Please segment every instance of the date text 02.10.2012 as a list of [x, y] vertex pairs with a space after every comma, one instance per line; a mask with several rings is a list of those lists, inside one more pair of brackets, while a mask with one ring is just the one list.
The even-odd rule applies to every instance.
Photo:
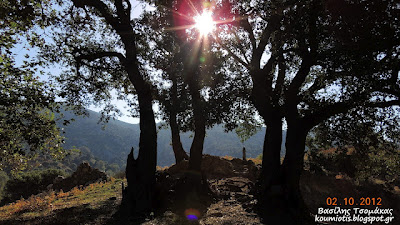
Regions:
[[350, 197], [341, 199], [334, 197], [327, 197], [326, 202], [327, 205], [332, 206], [342, 205], [349, 206], [357, 205], [364, 206], [378, 206], [382, 205], [382, 198], [378, 197], [377, 198], [373, 197], [374, 198], [366, 197], [362, 197], [358, 198]]

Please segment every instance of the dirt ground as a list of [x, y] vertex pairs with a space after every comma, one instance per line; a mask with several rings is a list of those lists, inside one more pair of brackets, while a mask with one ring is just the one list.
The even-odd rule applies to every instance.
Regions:
[[[244, 162], [239, 159], [229, 160], [217, 157], [206, 157], [203, 165], [207, 165], [207, 181], [212, 194], [211, 203], [204, 209], [189, 208], [198, 218], [191, 220], [187, 220], [183, 211], [166, 210], [161, 213], [152, 216], [139, 222], [131, 218], [118, 217], [118, 212], [121, 201], [121, 194], [96, 206], [84, 205], [53, 211], [51, 215], [33, 220], [22, 220], [6, 221], [7, 224], [142, 224], [146, 225], [171, 224], [181, 225], [188, 224], [215, 225], [263, 224], [261, 218], [256, 212], [256, 201], [252, 193], [260, 167], [251, 162]], [[395, 221], [389, 224], [400, 224], [400, 191], [395, 188], [391, 190], [381, 184], [370, 184], [358, 187], [349, 177], [339, 175], [334, 177], [312, 174], [305, 170], [301, 179], [301, 189], [305, 201], [313, 216], [318, 215], [318, 208], [334, 208], [327, 205], [327, 198], [336, 198], [343, 203], [343, 198], [350, 198], [359, 199], [363, 197], [382, 198], [382, 204], [379, 208], [390, 208], [394, 210]], [[178, 176], [187, 165], [183, 164], [163, 170], [173, 176]], [[321, 223], [326, 224], [363, 224], [361, 223]], [[339, 207], [352, 209], [357, 206], [344, 206]], [[376, 206], [364, 207], [375, 209]], [[273, 224], [268, 222], [264, 224]]]

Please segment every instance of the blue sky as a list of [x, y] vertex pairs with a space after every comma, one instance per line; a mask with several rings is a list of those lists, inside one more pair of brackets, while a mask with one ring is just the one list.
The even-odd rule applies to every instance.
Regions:
[[[17, 66], [22, 65], [24, 60], [27, 60], [24, 55], [29, 55], [30, 58], [34, 58], [37, 55], [38, 49], [30, 48], [28, 43], [22, 41], [18, 44], [12, 49], [15, 56]], [[119, 100], [115, 99], [113, 102], [121, 111], [124, 115], [116, 119], [129, 123], [138, 124], [140, 119], [131, 117], [126, 109], [127, 105], [124, 101]], [[146, 4], [145, 4], [135, 0], [131, 1], [132, 7], [132, 18], [138, 18], [143, 11], [143, 7], [144, 8], [151, 11], [152, 7]], [[60, 74], [62, 70], [61, 70], [60, 66], [55, 65], [47, 68], [41, 68], [44, 72], [53, 74], [54, 75]], [[101, 110], [101, 108], [93, 106], [90, 106], [89, 109], [97, 112]], [[48, 80], [48, 75], [42, 75], [42, 76], [38, 73], [37, 75], [43, 80]], [[155, 105], [156, 106], [153, 107], [156, 111], [158, 107]]]

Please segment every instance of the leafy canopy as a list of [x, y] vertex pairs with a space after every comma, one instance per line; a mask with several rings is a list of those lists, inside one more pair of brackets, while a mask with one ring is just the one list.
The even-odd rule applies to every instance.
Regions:
[[51, 22], [54, 11], [51, 8], [49, 0], [40, 2], [24, 0], [26, 1], [3, 1], [0, 5], [0, 30], [2, 34], [0, 41], [0, 147], [0, 169], [6, 169], [13, 172], [23, 169], [27, 166], [27, 161], [34, 158], [40, 153], [44, 153], [59, 157], [64, 154], [61, 147], [62, 138], [56, 125], [53, 111], [56, 111], [58, 107], [55, 100], [54, 89], [47, 83], [39, 80], [37, 65], [41, 65], [27, 60], [31, 57], [27, 53], [23, 62], [17, 65], [13, 48], [21, 48], [23, 42], [30, 48], [43, 45], [44, 39], [38, 34], [47, 24]]

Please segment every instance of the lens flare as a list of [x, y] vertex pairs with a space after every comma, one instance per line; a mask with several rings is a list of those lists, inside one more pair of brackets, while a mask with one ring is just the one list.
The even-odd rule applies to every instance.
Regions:
[[184, 213], [186, 218], [191, 221], [198, 220], [198, 219], [200, 216], [200, 212], [198, 210], [191, 208], [187, 209], [186, 209]]

